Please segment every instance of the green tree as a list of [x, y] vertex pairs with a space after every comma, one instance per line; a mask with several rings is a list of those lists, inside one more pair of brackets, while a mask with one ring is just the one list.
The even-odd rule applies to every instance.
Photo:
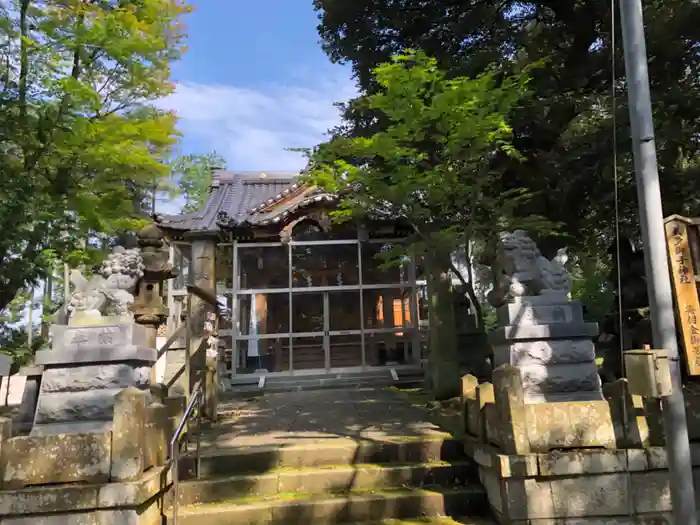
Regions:
[[190, 9], [180, 0], [121, 0], [117, 1], [67, 0], [60, 2], [41, 2], [37, 0], [14, 0], [0, 9], [0, 172], [0, 312], [5, 308], [20, 290], [44, 278], [56, 257], [74, 262], [87, 262], [109, 242], [110, 235], [139, 226], [144, 221], [133, 205], [149, 191], [155, 180], [167, 178], [168, 169], [162, 161], [176, 138], [174, 114], [157, 110], [152, 102], [171, 92], [170, 65], [184, 50], [181, 17]]
[[[13, 371], [31, 362], [36, 351], [46, 344], [46, 340], [41, 335], [35, 326], [27, 326], [24, 319], [28, 308], [32, 308], [36, 310], [39, 305], [30, 290], [20, 290], [0, 315], [0, 354], [9, 355], [13, 360]], [[33, 338], [30, 343], [29, 333], [31, 329]]]
[[[313, 0], [320, 18], [319, 31], [325, 51], [333, 61], [351, 64], [363, 96], [379, 89], [372, 70], [403, 48], [417, 48], [436, 58], [448, 77], [479, 74], [496, 62], [507, 72], [515, 58], [522, 65], [544, 61], [547, 67], [536, 70], [529, 87], [533, 95], [507, 118], [513, 130], [513, 144], [523, 157], [516, 162], [508, 156], [501, 156], [501, 185], [506, 188], [526, 188], [535, 196], [519, 212], [540, 214], [562, 225], [559, 238], [545, 239], [542, 249], [549, 255], [564, 243], [602, 258], [614, 235], [614, 159], [618, 165], [620, 214], [623, 232], [634, 237], [638, 233], [636, 199], [631, 155], [620, 29], [613, 49], [611, 3], [607, 0], [573, 2], [542, 0], [469, 1], [377, 0]], [[666, 213], [699, 214], [700, 180], [698, 173], [698, 143], [694, 123], [700, 116], [700, 55], [694, 51], [700, 42], [700, 4], [692, 0], [650, 0], [644, 2], [652, 96], [654, 103], [662, 187]], [[344, 106], [347, 120], [341, 131], [351, 136], [369, 136], [387, 124], [360, 98]], [[613, 152], [612, 56], [616, 56], [617, 120], [617, 159]]]
[[[349, 186], [354, 190], [345, 194], [336, 215], [337, 219], [383, 217], [407, 221], [414, 233], [409, 248], [424, 259], [428, 281], [432, 382], [436, 397], [444, 399], [458, 394], [459, 382], [452, 288], [453, 254], [471, 239], [487, 237], [510, 226], [509, 209], [529, 197], [522, 191], [493, 192], [493, 183], [500, 175], [492, 169], [492, 160], [497, 154], [519, 157], [510, 142], [512, 133], [504, 118], [525, 96], [529, 75], [525, 71], [509, 76], [501, 76], [490, 70], [474, 78], [460, 77], [449, 79], [438, 69], [436, 61], [421, 52], [408, 52], [375, 69], [375, 80], [380, 89], [366, 98], [367, 106], [385, 120], [386, 128], [366, 138], [337, 136], [310, 153], [310, 181], [332, 191], [341, 192]], [[537, 226], [537, 219], [533, 218], [531, 226]]]
[[186, 201], [182, 211], [188, 212], [199, 210], [206, 201], [212, 180], [212, 170], [217, 168], [226, 169], [226, 162], [224, 158], [213, 150], [212, 152], [205, 154], [178, 155], [171, 164], [171, 177], [178, 187], [174, 193], [183, 195]]

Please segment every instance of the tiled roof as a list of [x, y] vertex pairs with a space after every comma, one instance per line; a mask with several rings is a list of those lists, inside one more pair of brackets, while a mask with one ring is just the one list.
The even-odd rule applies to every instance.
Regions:
[[[178, 215], [156, 215], [156, 222], [166, 229], [185, 231], [219, 231], [225, 227], [239, 224], [262, 225], [276, 223], [303, 206], [323, 200], [334, 200], [335, 196], [323, 192], [317, 189], [305, 187], [298, 183], [299, 172], [232, 172], [217, 169], [214, 173], [209, 199], [200, 211]], [[285, 198], [290, 198], [283, 206], [275, 207], [275, 203]]]

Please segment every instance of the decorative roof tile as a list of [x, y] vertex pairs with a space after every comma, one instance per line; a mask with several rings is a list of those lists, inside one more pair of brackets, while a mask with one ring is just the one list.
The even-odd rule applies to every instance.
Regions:
[[213, 174], [209, 198], [200, 211], [175, 215], [157, 215], [154, 220], [165, 229], [184, 231], [219, 231], [236, 224], [264, 225], [277, 223], [298, 209], [314, 202], [334, 200], [337, 196], [325, 193], [318, 189], [306, 187], [298, 182], [299, 172], [233, 172], [217, 169]]

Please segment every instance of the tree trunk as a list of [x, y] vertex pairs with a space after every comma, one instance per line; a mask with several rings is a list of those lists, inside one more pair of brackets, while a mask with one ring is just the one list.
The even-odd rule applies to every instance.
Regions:
[[449, 253], [440, 253], [436, 249], [426, 254], [429, 305], [429, 356], [431, 380], [434, 395], [437, 400], [443, 400], [458, 396], [460, 392], [460, 375], [457, 350], [457, 340], [455, 324], [454, 307], [450, 269], [452, 265]]
[[451, 269], [460, 281], [464, 288], [471, 305], [471, 313], [476, 314], [477, 326], [479, 328], [484, 328], [484, 323], [483, 310], [474, 290], [471, 252], [468, 243], [465, 250], [466, 256], [467, 279], [466, 280], [457, 267], [451, 263]]
[[49, 337], [49, 331], [50, 323], [48, 315], [50, 311], [53, 301], [53, 267], [51, 267], [45, 281], [42, 305], [42, 317], [40, 337], [45, 341], [48, 341]]
[[465, 287], [470, 300], [472, 303], [474, 310], [473, 312], [476, 316], [479, 329], [484, 327], [484, 323], [483, 310], [475, 292], [474, 285], [474, 279], [472, 263], [473, 263], [472, 253], [469, 240], [467, 241], [466, 248], [466, 257], [468, 277], [468, 285]]

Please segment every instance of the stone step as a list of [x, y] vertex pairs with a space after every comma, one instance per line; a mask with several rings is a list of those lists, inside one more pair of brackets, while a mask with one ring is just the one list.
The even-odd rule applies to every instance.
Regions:
[[[485, 492], [478, 484], [458, 488], [436, 489], [407, 489], [365, 492], [359, 491], [336, 495], [318, 495], [297, 493], [280, 495], [276, 497], [259, 499], [249, 498], [221, 503], [184, 507], [178, 508], [178, 524], [183, 525], [280, 525], [332, 525], [357, 522], [367, 522], [396, 519], [448, 516], [487, 516], [489, 511]], [[172, 509], [166, 513], [166, 523], [172, 523]]]
[[[306, 444], [292, 444], [285, 446], [227, 447], [213, 436], [208, 437], [213, 440], [208, 444], [206, 436], [202, 436], [203, 448], [200, 463], [200, 478], [206, 478], [259, 473], [265, 473], [273, 469], [287, 468], [298, 469], [331, 466], [367, 464], [394, 464], [429, 463], [439, 461], [453, 462], [466, 459], [463, 443], [448, 437], [427, 439], [408, 438], [404, 441], [355, 441], [351, 439], [332, 439]], [[190, 455], [182, 458], [179, 471], [182, 480], [192, 479], [195, 470], [194, 457]]]
[[308, 469], [277, 469], [264, 474], [244, 475], [184, 482], [178, 487], [180, 505], [194, 505], [220, 502], [238, 498], [253, 497], [261, 498], [293, 493], [319, 494], [324, 493], [330, 494], [353, 491], [367, 491], [375, 489], [434, 486], [459, 486], [468, 483], [478, 483], [478, 474], [474, 463], [470, 461], [450, 462], [398, 465], [373, 465], [331, 466]]
[[456, 518], [439, 516], [435, 517], [427, 517], [411, 519], [395, 519], [383, 520], [378, 522], [364, 523], [357, 523], [351, 525], [497, 525], [497, 522], [491, 518], [476, 517]]
[[424, 383], [424, 379], [418, 376], [404, 377], [394, 380], [388, 373], [383, 375], [351, 377], [337, 379], [330, 377], [309, 379], [297, 378], [293, 381], [275, 381], [271, 379], [266, 379], [263, 389], [259, 387], [257, 382], [253, 384], [234, 385], [231, 389], [221, 394], [223, 399], [231, 399], [250, 398], [270, 394], [329, 389], [358, 389], [391, 386], [404, 389], [421, 387]]

